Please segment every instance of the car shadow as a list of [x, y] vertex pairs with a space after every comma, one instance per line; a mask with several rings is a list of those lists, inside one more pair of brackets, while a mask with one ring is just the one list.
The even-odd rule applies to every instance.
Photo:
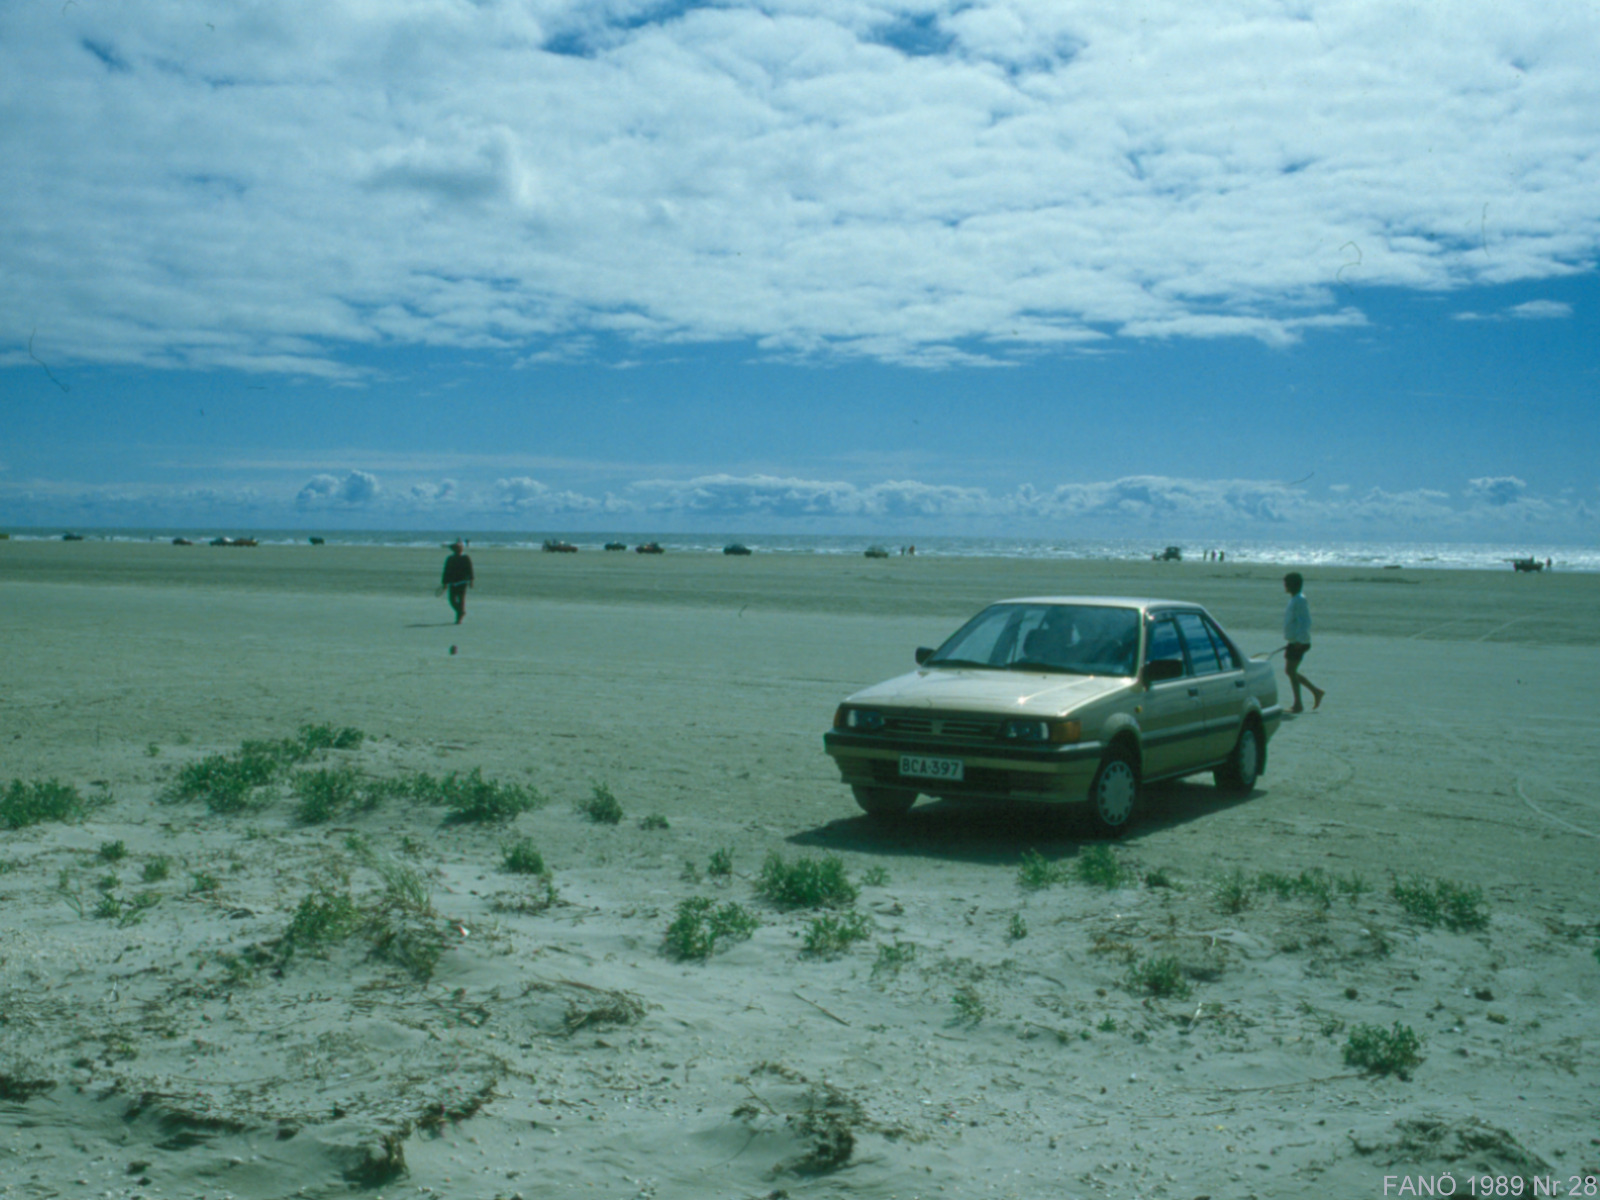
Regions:
[[[906, 816], [882, 821], [862, 814], [847, 816], [788, 837], [790, 844], [827, 850], [900, 857], [919, 857], [1008, 866], [1017, 865], [1026, 851], [1053, 861], [1075, 857], [1083, 847], [1103, 841], [1092, 832], [1084, 808], [1022, 801], [951, 800], [920, 801]], [[1142, 810], [1131, 829], [1111, 844], [1135, 845], [1149, 834], [1182, 826], [1249, 801], [1260, 793], [1258, 788], [1245, 797], [1195, 781], [1176, 781], [1151, 785], [1143, 797]]]
[[445, 620], [447, 621], [412, 623], [407, 624], [403, 627], [409, 629], [452, 627], [456, 625], [455, 621]]

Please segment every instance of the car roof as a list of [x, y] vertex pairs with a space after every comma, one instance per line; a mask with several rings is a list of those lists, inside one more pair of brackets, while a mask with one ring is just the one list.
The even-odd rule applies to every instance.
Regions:
[[1171, 608], [1204, 609], [1202, 605], [1195, 602], [1150, 598], [1111, 596], [1031, 596], [1009, 598], [992, 602], [996, 604], [1033, 604], [1076, 605], [1135, 609], [1146, 611], [1154, 609]]

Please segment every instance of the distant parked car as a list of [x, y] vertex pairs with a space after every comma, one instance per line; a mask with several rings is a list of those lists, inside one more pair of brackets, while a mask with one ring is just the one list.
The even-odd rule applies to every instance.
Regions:
[[1085, 805], [1099, 834], [1117, 836], [1133, 822], [1145, 784], [1212, 770], [1218, 787], [1248, 795], [1267, 764], [1267, 745], [1282, 718], [1270, 665], [1249, 659], [1203, 608], [1191, 603], [1145, 599], [1045, 597], [1001, 601], [978, 613], [937, 649], [920, 648], [915, 671], [855, 693], [839, 706], [824, 744], [863, 811], [879, 819], [904, 815], [921, 795], [988, 800], [1026, 799]]
[[750, 548], [740, 543], [732, 543], [725, 546], [723, 550], [724, 555], [735, 556], [750, 556], [752, 552]]
[[604, 550], [609, 551], [625, 551], [627, 548], [625, 543], [613, 541], [605, 543]]
[[1182, 561], [1183, 557], [1183, 552], [1181, 547], [1177, 546], [1167, 546], [1160, 555], [1152, 555], [1152, 558], [1161, 561]]
[[657, 542], [646, 542], [635, 547], [636, 552], [642, 554], [663, 554], [663, 549]]
[[564, 540], [546, 539], [543, 543], [542, 549], [546, 552], [565, 553], [575, 553], [579, 550], [577, 546]]
[[870, 546], [864, 553], [864, 556], [870, 558], [886, 558], [891, 557], [888, 549], [880, 545]]

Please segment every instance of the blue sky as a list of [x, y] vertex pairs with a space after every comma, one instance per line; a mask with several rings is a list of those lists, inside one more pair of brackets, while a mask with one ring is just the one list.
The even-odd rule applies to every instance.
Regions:
[[117, 4], [0, 5], [0, 524], [798, 531], [1462, 539], [1594, 544], [1600, 524], [1600, 280], [1600, 10], [1581, 4], [1143, 3], [791, 1], [757, 4], [432, 0]]

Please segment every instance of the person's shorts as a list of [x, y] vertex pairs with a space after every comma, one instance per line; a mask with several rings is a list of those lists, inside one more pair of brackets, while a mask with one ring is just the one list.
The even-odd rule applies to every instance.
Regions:
[[1311, 648], [1309, 644], [1297, 643], [1290, 643], [1286, 646], [1285, 655], [1285, 662], [1287, 670], [1291, 672], [1295, 671], [1305, 655]]

